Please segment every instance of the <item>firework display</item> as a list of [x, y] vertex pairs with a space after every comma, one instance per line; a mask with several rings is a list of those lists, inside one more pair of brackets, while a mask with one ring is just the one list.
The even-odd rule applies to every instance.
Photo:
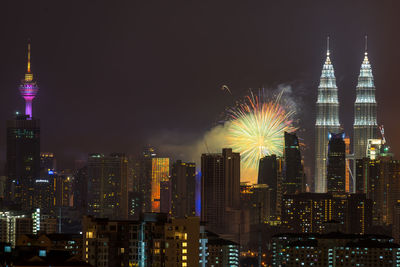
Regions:
[[235, 107], [228, 110], [229, 116], [229, 123], [227, 141], [228, 147], [232, 147], [234, 151], [241, 153], [242, 166], [246, 169], [258, 169], [259, 160], [264, 156], [274, 154], [278, 156], [282, 156], [284, 145], [284, 132], [292, 132], [297, 129], [293, 124], [293, 117], [295, 113], [294, 109], [289, 105], [285, 104], [282, 100], [283, 89], [279, 94], [272, 96], [268, 96], [263, 90], [259, 90], [257, 96], [251, 91], [244, 101], [240, 103]]

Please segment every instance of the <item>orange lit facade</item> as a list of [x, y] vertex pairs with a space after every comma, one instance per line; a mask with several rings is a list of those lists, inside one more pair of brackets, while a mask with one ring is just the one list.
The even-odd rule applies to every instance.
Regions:
[[161, 181], [167, 181], [169, 178], [169, 158], [152, 158], [152, 163], [151, 186], [151, 207], [152, 205], [151, 211], [154, 212], [160, 212], [160, 199], [161, 195], [160, 188]]
[[[348, 158], [346, 158], [346, 163], [345, 180], [345, 192], [349, 193], [350, 191], [350, 170], [349, 166], [350, 163]], [[344, 139], [345, 145], [346, 146], [345, 149], [346, 155], [350, 154], [350, 139], [349, 137], [345, 137]], [[355, 188], [352, 189], [355, 191]]]

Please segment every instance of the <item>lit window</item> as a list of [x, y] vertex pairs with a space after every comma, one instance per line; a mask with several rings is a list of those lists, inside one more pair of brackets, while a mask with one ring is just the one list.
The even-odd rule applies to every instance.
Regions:
[[186, 254], [187, 253], [187, 249], [182, 249], [182, 254]]
[[183, 242], [182, 245], [182, 247], [187, 247], [187, 242]]
[[91, 239], [89, 238], [93, 238], [93, 232], [86, 232], [86, 238]]

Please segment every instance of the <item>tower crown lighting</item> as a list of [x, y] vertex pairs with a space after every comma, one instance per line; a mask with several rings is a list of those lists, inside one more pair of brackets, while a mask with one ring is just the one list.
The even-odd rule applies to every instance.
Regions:
[[19, 90], [22, 96], [25, 100], [26, 105], [25, 110], [25, 114], [30, 116], [28, 117], [32, 119], [32, 102], [33, 100], [36, 96], [39, 90], [39, 87], [38, 87], [31, 71], [31, 46], [30, 42], [28, 42], [28, 46], [27, 65], [27, 71], [25, 75], [25, 77], [21, 82], [20, 87], [19, 85]]
[[333, 65], [330, 58], [329, 37], [327, 39], [327, 49], [325, 62], [322, 68], [319, 87], [318, 88], [318, 93], [316, 105], [317, 110], [315, 128], [316, 137], [315, 142], [316, 142], [315, 151], [316, 158], [315, 167], [315, 191], [321, 193], [326, 192], [327, 187], [326, 182], [326, 177], [327, 171], [326, 166], [328, 151], [329, 133], [338, 133], [340, 130], [339, 111], [338, 88], [337, 88]]

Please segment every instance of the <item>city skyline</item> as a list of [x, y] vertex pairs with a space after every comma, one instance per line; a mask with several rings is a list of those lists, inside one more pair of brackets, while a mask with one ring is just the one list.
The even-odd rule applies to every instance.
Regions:
[[[41, 119], [43, 127], [42, 151], [53, 151], [62, 167], [72, 167], [74, 159], [85, 159], [88, 152], [137, 152], [148, 142], [156, 146], [166, 142], [172, 146], [181, 141], [188, 145], [193, 144], [218, 121], [220, 113], [247, 92], [248, 88], [275, 88], [282, 84], [291, 84], [294, 97], [301, 100], [303, 114], [299, 117], [302, 130], [298, 135], [309, 147], [305, 153], [307, 167], [312, 168], [313, 141], [308, 136], [312, 136], [313, 126], [303, 118], [313, 115], [317, 84], [325, 47], [325, 38], [328, 34], [331, 38], [332, 61], [334, 65], [341, 104], [340, 114], [352, 114], [342, 116], [346, 133], [352, 135], [353, 110], [357, 80], [364, 47], [363, 36], [367, 33], [369, 37], [369, 57], [371, 61], [377, 89], [377, 102], [386, 104], [378, 110], [378, 116], [386, 131], [388, 142], [394, 152], [399, 151], [400, 143], [395, 137], [398, 129], [390, 114], [398, 110], [393, 94], [397, 94], [392, 88], [396, 77], [394, 69], [386, 66], [394, 66], [399, 55], [395, 48], [397, 40], [392, 38], [390, 23], [395, 18], [383, 19], [383, 23], [373, 23], [382, 18], [379, 12], [391, 12], [387, 6], [378, 6], [366, 1], [367, 14], [359, 14], [357, 23], [352, 23], [351, 14], [343, 14], [343, 23], [324, 21], [320, 14], [330, 6], [316, 5], [309, 11], [295, 12], [297, 6], [289, 7], [283, 4], [264, 5], [269, 17], [250, 6], [233, 3], [228, 7], [231, 12], [223, 15], [231, 24], [220, 21], [217, 12], [223, 10], [220, 4], [203, 4], [214, 9], [209, 18], [203, 11], [181, 5], [176, 17], [188, 22], [188, 26], [177, 25], [170, 15], [154, 11], [153, 5], [141, 4], [141, 11], [130, 15], [120, 6], [112, 8], [108, 18], [120, 18], [112, 23], [99, 17], [95, 12], [84, 17], [84, 7], [94, 7], [93, 12], [103, 10], [102, 2], [95, 5], [82, 4], [82, 9], [68, 9], [78, 19], [71, 20], [70, 15], [62, 5], [50, 5], [52, 12], [44, 5], [27, 4], [25, 12], [36, 12], [42, 18], [29, 27], [31, 20], [23, 18], [16, 23], [11, 23], [13, 15], [21, 11], [11, 3], [2, 19], [14, 26], [6, 30], [7, 41], [1, 45], [2, 51], [8, 51], [3, 57], [0, 97], [7, 100], [0, 108], [3, 120], [10, 118], [15, 110], [23, 111], [23, 100], [19, 95], [17, 82], [25, 71], [27, 38], [32, 38], [32, 69], [41, 89], [35, 100], [35, 114]], [[284, 10], [295, 16], [274, 27], [270, 24], [275, 12]], [[311, 21], [294, 22], [306, 17], [309, 12], [315, 12], [316, 18], [322, 25], [313, 28]], [[68, 25], [81, 25], [86, 31], [92, 28], [99, 21], [99, 28], [95, 28], [86, 35], [82, 30], [74, 31]], [[0, 141], [0, 160], [4, 161], [5, 141], [3, 137]], [[246, 21], [233, 19], [240, 17], [238, 11], [255, 19]], [[222, 85], [227, 85], [233, 93], [233, 97], [220, 89]], [[338, 8], [331, 7], [329, 17], [339, 14]], [[52, 35], [43, 34], [55, 27], [59, 30]], [[349, 31], [342, 32], [344, 22], [349, 22]], [[209, 57], [205, 57], [203, 47], [209, 47]], [[47, 18], [56, 20], [51, 26], [45, 22]], [[355, 10], [357, 4], [348, 4], [349, 10]], [[154, 24], [149, 24], [148, 19], [157, 17]], [[156, 24], [161, 19], [167, 20], [165, 25]], [[210, 46], [214, 39], [221, 45]], [[115, 118], [119, 117], [128, 123], [120, 123]], [[133, 25], [132, 31], [127, 31], [126, 25]], [[61, 131], [64, 142], [58, 142]], [[158, 39], [167, 40], [164, 44], [159, 44]], [[207, 29], [209, 37], [200, 29]], [[186, 33], [184, 40], [178, 33]], [[221, 44], [229, 42], [229, 49]], [[166, 145], [159, 149], [165, 153]], [[134, 25], [144, 25], [144, 30]], [[146, 29], [155, 34], [148, 35]], [[182, 156], [182, 160], [193, 160]], [[193, 31], [186, 31], [193, 25]], [[206, 110], [202, 106], [212, 106]], [[239, 22], [243, 24], [242, 28], [238, 27]], [[90, 135], [92, 142], [87, 142]], [[197, 92], [202, 92], [197, 98]]]
[[174, 3], [87, 1], [69, 4], [47, 0], [36, 2], [22, 0], [24, 5], [12, 2], [0, 11], [0, 26], [4, 39], [0, 44], [0, 118], [3, 122], [3, 136], [0, 132], [0, 265], [21, 267], [34, 265], [47, 266], [227, 266], [400, 266], [400, 148], [398, 115], [397, 64], [400, 53], [397, 48], [400, 42], [395, 25], [400, 23], [394, 8], [371, 0], [324, 4], [319, 1], [244, 2], [236, 0], [224, 2]]

